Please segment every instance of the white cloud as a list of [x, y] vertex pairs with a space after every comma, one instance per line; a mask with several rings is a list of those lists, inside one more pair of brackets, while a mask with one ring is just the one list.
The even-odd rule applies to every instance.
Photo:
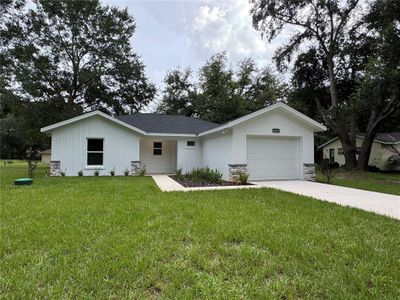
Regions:
[[278, 40], [272, 44], [267, 44], [261, 37], [260, 33], [252, 27], [252, 19], [250, 13], [251, 6], [247, 0], [236, 0], [234, 1], [224, 1], [203, 3], [199, 8], [191, 26], [190, 37], [190, 51], [196, 50], [202, 57], [206, 54], [209, 56], [215, 53], [225, 51], [229, 60], [234, 63], [246, 57], [252, 57], [261, 65], [272, 64], [271, 60], [273, 53], [280, 41]]

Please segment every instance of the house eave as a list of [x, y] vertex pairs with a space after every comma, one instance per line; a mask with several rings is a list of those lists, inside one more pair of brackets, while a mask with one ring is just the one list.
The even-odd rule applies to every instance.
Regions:
[[[394, 142], [385, 142], [380, 140], [374, 139], [374, 142], [386, 145], [395, 145], [400, 144], [400, 141]], [[317, 147], [319, 148], [317, 149], [321, 149], [327, 146], [332, 143], [338, 139], [338, 137], [336, 137]], [[364, 137], [359, 135], [356, 135], [356, 138], [364, 139]]]
[[281, 102], [272, 105], [265, 108], [249, 114], [212, 129], [203, 132], [198, 135], [202, 136], [214, 133], [234, 126], [249, 120], [263, 114], [278, 108], [282, 108], [287, 111], [294, 115], [299, 119], [307, 124], [313, 128], [316, 132], [321, 131], [325, 131], [328, 129], [323, 125], [310, 118], [287, 105]]
[[92, 111], [94, 112], [87, 113], [70, 119], [53, 124], [42, 128], [39, 130], [43, 133], [50, 133], [51, 131], [64, 126], [95, 116], [99, 116], [111, 121], [122, 126], [134, 131], [143, 135], [144, 135], [148, 134], [146, 132], [138, 128], [112, 117], [100, 111]]

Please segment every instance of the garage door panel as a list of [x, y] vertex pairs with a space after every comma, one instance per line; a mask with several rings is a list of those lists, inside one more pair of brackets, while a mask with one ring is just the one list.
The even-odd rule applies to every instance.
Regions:
[[258, 137], [251, 137], [247, 137], [247, 169], [251, 180], [297, 179], [299, 179], [299, 158], [300, 154], [299, 139], [295, 138]]

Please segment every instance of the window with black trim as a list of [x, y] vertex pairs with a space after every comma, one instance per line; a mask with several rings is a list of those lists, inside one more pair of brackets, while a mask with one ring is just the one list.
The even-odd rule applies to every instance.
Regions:
[[103, 139], [88, 138], [87, 141], [87, 165], [90, 166], [99, 166], [103, 165]]
[[162, 154], [162, 142], [153, 142], [153, 155], [161, 156]]
[[195, 147], [195, 141], [187, 141], [187, 147]]
[[343, 148], [338, 148], [338, 155], [344, 155], [344, 153]]

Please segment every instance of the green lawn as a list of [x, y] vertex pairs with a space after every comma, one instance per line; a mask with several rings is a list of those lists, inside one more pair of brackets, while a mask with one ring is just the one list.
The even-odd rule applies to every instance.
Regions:
[[[337, 185], [360, 189], [373, 191], [397, 195], [400, 195], [400, 174], [388, 173], [361, 172], [348, 172], [341, 170], [337, 170], [335, 175], [331, 183]], [[326, 183], [326, 178], [319, 172], [317, 172], [317, 181]]]
[[0, 298], [162, 298], [285, 299], [301, 298], [374, 299], [379, 298], [396, 299], [400, 294], [400, 222], [386, 217], [269, 189], [235, 190], [177, 193], [161, 193], [150, 178], [118, 177], [50, 178], [44, 176], [45, 169], [41, 167], [32, 187], [17, 187], [12, 185], [13, 178], [26, 176], [24, 165], [1, 166], [1, 207]]

